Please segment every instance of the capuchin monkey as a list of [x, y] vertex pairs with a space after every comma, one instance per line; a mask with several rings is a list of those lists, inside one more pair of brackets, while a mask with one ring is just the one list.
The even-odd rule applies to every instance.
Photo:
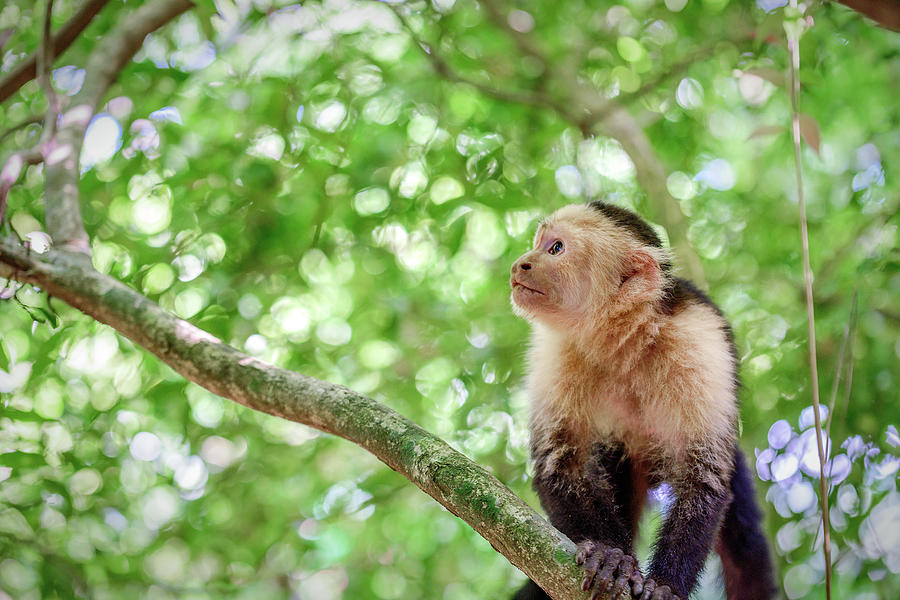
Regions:
[[[761, 513], [755, 503], [751, 474], [736, 442], [738, 413], [736, 352], [729, 325], [714, 303], [688, 281], [671, 275], [670, 256], [651, 227], [633, 212], [604, 202], [565, 206], [538, 225], [533, 248], [516, 260], [511, 269], [511, 300], [515, 313], [533, 325], [526, 380], [531, 403], [531, 450], [535, 468], [534, 486], [552, 524], [578, 544], [577, 562], [585, 567], [582, 587], [598, 597], [612, 589], [645, 600], [686, 600], [695, 586], [709, 552], [715, 546], [722, 560], [728, 600], [764, 600], [775, 594], [769, 550], [760, 527]], [[659, 530], [649, 568], [642, 574], [635, 559], [633, 542], [648, 489], [666, 483], [672, 500]], [[514, 596], [518, 600], [549, 597], [531, 581]]]

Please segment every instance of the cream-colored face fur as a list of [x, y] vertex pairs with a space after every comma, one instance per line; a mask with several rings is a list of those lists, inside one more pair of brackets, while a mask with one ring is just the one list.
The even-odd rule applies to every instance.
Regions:
[[[612, 223], [598, 211], [586, 205], [570, 205], [560, 209], [540, 224], [534, 238], [533, 248], [513, 263], [510, 282], [512, 306], [518, 316], [556, 327], [577, 327], [587, 319], [593, 318], [599, 310], [609, 309], [611, 304], [626, 304], [651, 298], [654, 284], [658, 289], [660, 281], [658, 261], [665, 256], [661, 249], [644, 247], [625, 231]], [[623, 285], [636, 274], [641, 276], [630, 285]]]

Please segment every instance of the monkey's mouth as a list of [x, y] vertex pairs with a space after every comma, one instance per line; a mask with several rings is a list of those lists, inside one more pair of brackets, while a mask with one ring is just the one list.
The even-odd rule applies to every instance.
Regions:
[[545, 293], [538, 290], [530, 287], [514, 279], [511, 283], [514, 291], [521, 289], [531, 294], [546, 295]]

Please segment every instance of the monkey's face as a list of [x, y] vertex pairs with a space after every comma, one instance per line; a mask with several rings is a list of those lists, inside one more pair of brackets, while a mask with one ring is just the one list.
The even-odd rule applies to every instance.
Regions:
[[532, 249], [517, 259], [511, 269], [511, 300], [514, 311], [520, 317], [563, 328], [579, 328], [613, 305], [629, 305], [649, 299], [659, 284], [657, 259], [629, 233], [586, 205], [570, 205], [558, 210], [538, 227]]
[[585, 309], [589, 306], [588, 297], [591, 291], [591, 277], [585, 277], [586, 268], [584, 240], [573, 223], [558, 221], [541, 225], [535, 236], [533, 249], [520, 256], [512, 265], [510, 282], [511, 288], [511, 301], [516, 314], [529, 320], [535, 319], [547, 322], [560, 324], [586, 316]]

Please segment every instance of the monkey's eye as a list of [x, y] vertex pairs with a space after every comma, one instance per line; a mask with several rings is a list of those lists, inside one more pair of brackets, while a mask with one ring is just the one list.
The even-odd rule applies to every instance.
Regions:
[[560, 240], [556, 240], [551, 246], [547, 252], [552, 255], [557, 255], [561, 253], [564, 249], [564, 243]]

